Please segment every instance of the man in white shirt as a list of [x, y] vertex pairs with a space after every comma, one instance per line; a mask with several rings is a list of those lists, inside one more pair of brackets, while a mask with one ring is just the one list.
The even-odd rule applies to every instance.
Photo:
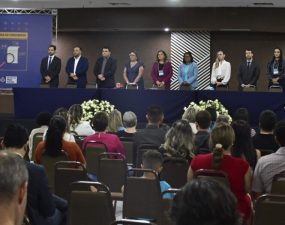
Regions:
[[220, 49], [217, 53], [217, 55], [216, 62], [213, 64], [211, 78], [211, 85], [213, 88], [220, 87], [228, 87], [228, 85], [231, 75], [231, 64], [225, 60], [225, 53], [221, 50]]
[[76, 46], [73, 50], [73, 57], [69, 58], [69, 59], [67, 62], [66, 68], [66, 72], [68, 75], [68, 83], [71, 84], [76, 84], [77, 86], [77, 88], [85, 88], [87, 83], [87, 73], [89, 65], [88, 61], [89, 60], [81, 55], [82, 51], [81, 47]]

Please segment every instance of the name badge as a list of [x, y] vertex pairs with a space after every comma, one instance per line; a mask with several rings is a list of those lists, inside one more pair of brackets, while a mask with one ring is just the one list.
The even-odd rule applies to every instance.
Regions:
[[276, 75], [280, 74], [279, 73], [278, 68], [274, 68], [273, 70], [273, 74]]
[[159, 72], [158, 75], [160, 76], [164, 76], [164, 71], [162, 70], [157, 71]]

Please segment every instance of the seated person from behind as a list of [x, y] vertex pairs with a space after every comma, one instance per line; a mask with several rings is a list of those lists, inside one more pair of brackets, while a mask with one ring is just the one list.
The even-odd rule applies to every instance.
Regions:
[[[26, 166], [28, 170], [29, 177], [28, 186], [27, 207], [26, 211], [31, 225], [41, 225], [45, 224], [50, 225], [64, 225], [67, 209], [67, 201], [55, 195], [52, 195], [48, 187], [48, 179], [44, 167], [36, 164], [25, 161]], [[26, 150], [28, 138], [28, 133], [26, 129], [22, 126], [18, 124], [13, 124], [8, 127], [5, 133], [3, 143], [6, 150], [17, 155], [22, 159], [26, 153]]]
[[237, 210], [237, 202], [235, 197], [228, 188], [226, 188], [213, 180], [203, 179], [195, 179], [185, 185], [179, 193], [178, 192], [173, 201], [171, 212], [171, 216], [174, 220], [176, 225], [208, 225], [212, 224], [227, 225], [236, 225], [240, 224], [240, 218], [239, 214]]
[[[149, 150], [143, 154], [142, 163], [141, 167], [143, 168], [141, 169], [150, 169], [156, 172], [156, 173], [158, 176], [162, 169], [163, 158], [161, 154], [157, 151], [153, 150]], [[160, 184], [161, 192], [165, 191], [171, 188], [171, 186], [165, 181], [160, 181]], [[149, 179], [155, 179], [155, 177], [152, 173], [146, 172], [144, 172], [143, 177]], [[169, 193], [167, 193], [163, 195], [163, 198], [173, 198], [173, 194]]]
[[253, 181], [252, 186], [252, 190], [256, 199], [261, 195], [266, 193], [270, 193], [272, 184], [273, 177], [277, 174], [284, 172], [285, 166], [285, 120], [284, 120], [277, 123], [275, 128], [274, 131], [274, 135], [277, 142], [280, 146], [280, 148], [274, 153], [261, 157], [258, 161], [254, 171]]
[[123, 124], [125, 128], [125, 130], [121, 130], [117, 132], [118, 136], [121, 137], [133, 137], [133, 136], [137, 131], [136, 132], [137, 121], [137, 117], [135, 113], [131, 111], [128, 111], [124, 113], [123, 118]]
[[24, 161], [20, 157], [15, 154], [5, 151], [1, 151], [0, 154], [0, 213], [1, 217], [0, 222], [1, 225], [9, 225], [7, 224], [16, 225], [20, 225], [22, 224], [25, 212], [27, 200], [28, 176], [28, 172]]
[[37, 115], [36, 122], [39, 127], [32, 130], [29, 137], [29, 157], [30, 161], [32, 158], [32, 154], [35, 149], [33, 149], [33, 139], [35, 134], [40, 133], [44, 134], [47, 131], [50, 120], [52, 116], [49, 112], [42, 112]]
[[108, 117], [106, 113], [104, 112], [99, 112], [94, 115], [93, 121], [92, 119], [93, 127], [95, 130], [95, 134], [89, 136], [84, 139], [83, 144], [83, 150], [84, 152], [88, 142], [96, 141], [99, 142], [104, 143], [107, 148], [107, 152], [114, 153], [119, 153], [125, 156], [125, 151], [124, 147], [119, 138], [117, 135], [109, 133], [106, 132], [108, 125]]
[[66, 130], [66, 123], [63, 117], [59, 116], [53, 116], [50, 122], [49, 127], [46, 134], [46, 138], [45, 141], [40, 142], [38, 145], [36, 149], [35, 162], [39, 164], [41, 163], [41, 159], [43, 154], [48, 155], [52, 157], [54, 157], [62, 155], [63, 153], [66, 154], [68, 159], [72, 161], [78, 161], [85, 165], [86, 163], [85, 159], [80, 148], [77, 144], [73, 142], [66, 141], [62, 138]]
[[266, 150], [271, 150], [275, 152], [276, 152], [279, 147], [274, 137], [273, 132], [277, 119], [276, 115], [273, 111], [269, 110], [265, 110], [260, 114], [259, 123], [259, 131], [253, 138], [253, 142], [254, 148], [261, 150], [265, 149]]
[[209, 132], [209, 128], [211, 121], [211, 116], [209, 112], [205, 110], [206, 111], [199, 111], [196, 115], [196, 124], [198, 132], [196, 133], [195, 138], [195, 153], [196, 155], [201, 154], [205, 154], [210, 153], [209, 146], [209, 139], [210, 135]]
[[197, 132], [197, 130], [195, 122], [195, 118], [198, 111], [195, 107], [188, 107], [184, 113], [183, 112], [182, 119], [188, 121], [189, 125], [190, 124], [193, 134], [196, 134]]
[[108, 118], [108, 124], [107, 131], [108, 133], [112, 133], [117, 134], [117, 132], [126, 130], [125, 129], [123, 126], [122, 117], [120, 110], [115, 109], [109, 113]]
[[91, 124], [87, 121], [82, 121], [83, 110], [80, 104], [75, 104], [71, 106], [68, 111], [68, 122], [70, 126], [70, 131], [75, 133], [80, 136], [87, 136], [95, 133], [95, 132], [90, 125]]
[[163, 144], [165, 139], [165, 135], [167, 131], [167, 128], [162, 125], [163, 123], [164, 115], [162, 110], [161, 107], [157, 106], [150, 106], [147, 111], [147, 113], [146, 117], [148, 122], [145, 129], [141, 130], [134, 135], [134, 140], [136, 147], [138, 147], [143, 144], [150, 144], [154, 145], [158, 147], [162, 144]]
[[175, 122], [174, 122], [171, 128], [170, 128], [166, 134], [165, 139], [165, 143], [161, 145], [160, 149], [164, 154], [164, 156], [169, 157], [175, 157], [182, 158], [186, 159], [189, 163], [190, 165], [191, 160], [194, 156], [194, 140], [192, 130], [190, 124], [185, 120], [179, 120]]

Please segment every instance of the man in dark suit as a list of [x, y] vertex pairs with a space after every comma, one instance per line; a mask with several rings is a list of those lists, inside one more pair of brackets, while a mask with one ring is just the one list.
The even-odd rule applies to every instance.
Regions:
[[102, 50], [102, 57], [98, 58], [95, 65], [94, 70], [94, 74], [96, 78], [96, 83], [97, 81], [98, 88], [114, 88], [115, 86], [115, 73], [117, 68], [117, 64], [116, 60], [111, 57], [111, 52], [109, 47], [103, 47]]
[[258, 64], [253, 60], [253, 52], [251, 49], [247, 49], [246, 48], [245, 53], [246, 60], [241, 63], [239, 69], [238, 73], [239, 85], [239, 90], [243, 90], [243, 88], [249, 88], [253, 86], [255, 86], [256, 88], [258, 77], [259, 79], [260, 72], [260, 68]]
[[73, 57], [69, 58], [67, 62], [66, 68], [66, 72], [68, 75], [68, 83], [71, 84], [76, 84], [77, 86], [77, 88], [85, 88], [87, 83], [87, 73], [89, 65], [88, 60], [88, 59], [82, 56], [82, 50], [80, 47], [76, 46], [73, 50]]
[[[48, 187], [48, 181], [47, 176], [45, 170], [42, 166], [32, 163], [26, 161], [26, 166], [28, 170], [29, 178], [28, 185], [27, 208], [27, 213], [31, 223], [31, 225], [50, 225], [48, 224], [57, 225], [64, 224], [66, 218], [67, 205], [66, 201], [56, 196], [51, 194]], [[28, 134], [25, 128], [18, 124], [13, 124], [8, 127], [5, 133], [3, 141], [4, 146], [7, 151], [12, 152], [18, 155], [22, 158], [26, 155], [27, 142], [28, 138]]]
[[61, 59], [56, 56], [55, 57], [56, 46], [54, 45], [50, 45], [48, 49], [48, 56], [43, 58], [41, 62], [40, 70], [42, 77], [42, 83], [51, 85], [50, 86], [50, 87], [57, 88], [59, 84], [59, 75], [61, 68]]

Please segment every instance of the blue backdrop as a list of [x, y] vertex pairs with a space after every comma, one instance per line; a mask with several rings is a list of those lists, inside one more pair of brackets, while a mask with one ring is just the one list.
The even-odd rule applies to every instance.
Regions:
[[47, 49], [52, 40], [52, 15], [0, 15], [0, 88], [23, 87], [38, 87], [41, 80], [40, 71], [40, 64], [41, 60], [47, 53]]

